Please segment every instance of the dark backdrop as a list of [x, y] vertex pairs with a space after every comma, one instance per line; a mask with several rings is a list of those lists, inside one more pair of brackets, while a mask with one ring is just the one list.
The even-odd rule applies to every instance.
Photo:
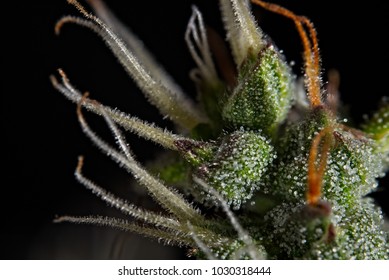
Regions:
[[[162, 120], [156, 109], [149, 105], [99, 38], [89, 30], [73, 25], [65, 26], [60, 37], [55, 36], [53, 29], [55, 22], [64, 14], [78, 15], [77, 11], [63, 0], [51, 1], [22, 1], [12, 6], [8, 3], [2, 9], [9, 17], [2, 17], [1, 88], [2, 157], [1, 210], [2, 215], [0, 237], [2, 259], [121, 258], [163, 258], [184, 257], [181, 252], [174, 251], [167, 253], [151, 242], [111, 230], [85, 226], [52, 224], [55, 215], [70, 214], [77, 215], [91, 214], [118, 215], [117, 211], [111, 209], [75, 181], [73, 173], [79, 153], [85, 155], [85, 173], [103, 186], [122, 196], [139, 201], [136, 193], [129, 195], [127, 175], [93, 147], [81, 132], [76, 118], [75, 107], [51, 87], [48, 77], [59, 67], [64, 69], [73, 83], [82, 91], [89, 91], [93, 97], [107, 104], [164, 127], [173, 128], [168, 121]], [[388, 94], [388, 9], [384, 1], [372, 0], [366, 5], [350, 5], [333, 0], [319, 1], [298, 0], [290, 1], [275, 1], [312, 19], [318, 29], [324, 72], [335, 67], [340, 73], [342, 101], [350, 106], [351, 114], [357, 122], [376, 107], [381, 97]], [[187, 73], [194, 65], [189, 55], [184, 42], [185, 27], [191, 13], [191, 4], [196, 4], [203, 13], [206, 23], [222, 33], [222, 29], [216, 0], [179, 1], [110, 1], [110, 6], [134, 31], [189, 94], [196, 95]], [[296, 72], [301, 73], [301, 45], [293, 24], [288, 20], [257, 8], [256, 13], [260, 18], [261, 26], [284, 52], [288, 59], [296, 61]], [[161, 148], [130, 135], [129, 142], [139, 160], [146, 163]], [[388, 179], [383, 179], [381, 183], [382, 190], [375, 196], [388, 214]], [[91, 124], [106, 137], [110, 137], [101, 120], [90, 116]], [[137, 256], [128, 251], [140, 252]]]

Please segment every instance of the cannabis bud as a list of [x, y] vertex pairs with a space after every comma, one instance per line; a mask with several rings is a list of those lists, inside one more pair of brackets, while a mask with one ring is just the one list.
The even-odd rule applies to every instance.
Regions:
[[[80, 156], [75, 175], [77, 180], [108, 204], [129, 216], [128, 220], [96, 216], [79, 217], [65, 216], [57, 218], [56, 222], [69, 222], [110, 226], [161, 240], [170, 245], [186, 247], [190, 255], [200, 258], [244, 259], [389, 259], [388, 233], [383, 230], [383, 216], [380, 209], [366, 196], [377, 188], [377, 179], [385, 175], [389, 165], [389, 105], [385, 102], [377, 112], [358, 128], [347, 126], [338, 111], [337, 92], [331, 83], [326, 87], [322, 84], [319, 49], [315, 28], [309, 20], [277, 5], [257, 0], [250, 1], [267, 10], [283, 15], [294, 22], [302, 41], [304, 64], [304, 89], [299, 88], [299, 83], [282, 54], [257, 25], [250, 11], [250, 3], [244, 0], [220, 0], [220, 8], [233, 60], [222, 65], [235, 65], [229, 70], [215, 64], [203, 18], [195, 6], [184, 37], [197, 67], [189, 72], [198, 92], [199, 105], [186, 97], [181, 89], [140, 43], [138, 39], [111, 13], [101, 0], [89, 1], [97, 16], [90, 13], [75, 0], [67, 0], [82, 13], [83, 18], [67, 16], [58, 21], [55, 29], [58, 34], [66, 23], [75, 23], [90, 29], [102, 37], [126, 71], [153, 104], [176, 125], [181, 134], [170, 132], [104, 105], [84, 95], [71, 84], [63, 70], [59, 70], [61, 83], [52, 75], [51, 80], [56, 89], [77, 105], [77, 114], [82, 130], [93, 143], [134, 177], [139, 185], [144, 187], [165, 212], [158, 213], [140, 208], [111, 194], [82, 174], [84, 158]], [[154, 163], [148, 171], [134, 159], [120, 127], [170, 150], [169, 159], [162, 164]], [[102, 116], [119, 145], [114, 147], [104, 141], [90, 128], [82, 113], [82, 107]]]

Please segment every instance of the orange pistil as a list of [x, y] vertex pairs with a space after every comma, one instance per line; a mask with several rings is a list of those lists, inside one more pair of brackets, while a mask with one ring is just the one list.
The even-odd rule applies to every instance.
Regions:
[[76, 172], [80, 174], [82, 173], [82, 167], [84, 162], [84, 158], [83, 156], [79, 156], [78, 159], [77, 167], [76, 168]]
[[[278, 5], [257, 0], [250, 0], [254, 3], [272, 12], [277, 13], [293, 20], [295, 24], [299, 34], [301, 38], [304, 49], [305, 70], [306, 78], [306, 84], [308, 91], [310, 100], [312, 107], [317, 107], [322, 105], [321, 95], [320, 92], [321, 88], [320, 73], [320, 57], [317, 36], [317, 34], [312, 22], [307, 18], [303, 16], [299, 16], [288, 10]], [[309, 36], [304, 28], [304, 24], [309, 32]]]
[[[310, 151], [308, 162], [308, 189], [306, 195], [307, 202], [311, 205], [316, 205], [320, 198], [321, 194], [321, 188], [322, 186], [324, 173], [326, 168], [329, 150], [332, 144], [333, 136], [333, 129], [330, 125], [319, 132], [313, 139]], [[320, 155], [320, 159], [317, 167], [316, 162], [318, 156], [319, 144], [324, 137], [323, 144], [321, 148]]]
[[85, 122], [82, 112], [81, 113], [82, 105], [89, 99], [87, 99], [89, 95], [88, 91], [87, 93], [86, 91], [79, 102], [78, 101], [77, 108], [77, 112], [76, 110], [78, 118], [81, 121], [79, 122], [85, 123]]

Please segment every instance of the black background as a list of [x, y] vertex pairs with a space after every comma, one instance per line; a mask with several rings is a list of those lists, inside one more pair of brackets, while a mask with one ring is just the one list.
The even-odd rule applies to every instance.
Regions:
[[[73, 225], [52, 224], [53, 217], [64, 214], [83, 215], [91, 214], [118, 215], [116, 210], [107, 209], [106, 205], [76, 182], [73, 175], [78, 155], [85, 154], [85, 173], [101, 185], [122, 196], [129, 196], [128, 176], [97, 151], [82, 134], [76, 119], [75, 106], [54, 90], [49, 81], [49, 75], [56, 74], [56, 69], [60, 67], [65, 70], [73, 84], [83, 91], [89, 91], [93, 97], [105, 103], [163, 127], [172, 128], [145, 99], [101, 40], [89, 30], [73, 25], [65, 25], [60, 36], [54, 36], [54, 23], [62, 16], [67, 14], [78, 15], [77, 11], [63, 0], [57, 1], [18, 1], [17, 6], [3, 6], [3, 12], [10, 17], [1, 17], [2, 34], [1, 39], [2, 50], [1, 55], [1, 117], [2, 127], [1, 212], [2, 216], [0, 234], [2, 259], [123, 258], [150, 258], [183, 257], [182, 253], [174, 251], [171, 255], [166, 255], [151, 241], [151, 247], [132, 236], [128, 239], [112, 230]], [[346, 2], [332, 0], [320, 1], [297, 0], [291, 1], [276, 1], [299, 14], [307, 15], [315, 24], [319, 35], [324, 73], [333, 67], [340, 72], [342, 101], [350, 106], [350, 112], [356, 122], [376, 108], [381, 97], [388, 94], [388, 20], [389, 10], [384, 1], [373, 0], [364, 5], [350, 5]], [[110, 1], [109, 5], [123, 21], [127, 23], [157, 58], [191, 96], [195, 96], [195, 90], [188, 76], [188, 72], [194, 65], [187, 50], [184, 40], [185, 27], [191, 13], [191, 4], [196, 4], [203, 13], [206, 23], [218, 31], [223, 32], [216, 0], [183, 1]], [[301, 73], [301, 43], [293, 25], [290, 21], [255, 7], [255, 11], [265, 32], [269, 34], [290, 61], [296, 61], [295, 73]], [[152, 159], [160, 148], [129, 134], [129, 143], [141, 162]], [[388, 214], [388, 179], [382, 179], [381, 190], [375, 197]], [[138, 255], [110, 251], [110, 244], [124, 244], [130, 249], [137, 246]], [[88, 115], [92, 126], [106, 137], [110, 137], [101, 120]]]

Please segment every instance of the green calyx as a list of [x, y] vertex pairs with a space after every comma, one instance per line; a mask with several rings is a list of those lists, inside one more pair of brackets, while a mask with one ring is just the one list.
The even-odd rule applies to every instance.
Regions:
[[238, 128], [242, 126], [248, 129], [260, 129], [268, 135], [272, 135], [280, 123], [284, 120], [291, 105], [293, 91], [292, 86], [292, 75], [289, 68], [275, 47], [270, 45], [262, 50], [257, 57], [251, 57], [246, 60], [239, 70], [238, 83], [224, 105], [222, 111], [222, 116], [227, 127]]
[[312, 141], [316, 134], [325, 127], [335, 124], [333, 118], [325, 108], [316, 108], [309, 113], [301, 122], [288, 125], [284, 134], [280, 136], [277, 142], [276, 147], [278, 154], [277, 160], [272, 165], [271, 171], [263, 190], [267, 194], [273, 195], [291, 201], [304, 201], [307, 185], [308, 159]]
[[336, 238], [334, 242], [330, 243], [321, 242], [313, 243], [309, 251], [304, 257], [307, 259], [321, 259], [344, 260], [356, 259], [361, 260], [371, 259], [370, 260], [388, 259], [389, 255], [389, 245], [387, 242], [387, 234], [382, 229], [382, 214], [380, 209], [369, 199], [364, 199], [357, 205], [349, 209], [347, 216], [343, 219], [338, 221], [336, 225]]
[[262, 183], [262, 178], [267, 170], [269, 165], [275, 157], [274, 149], [269, 140], [257, 132], [251, 131], [245, 131], [242, 129], [222, 137], [219, 147], [213, 156], [211, 160], [200, 166], [197, 172], [209, 182], [210, 186], [214, 188], [223, 195], [228, 202], [237, 210], [240, 206], [252, 197], [255, 191], [259, 189]]

